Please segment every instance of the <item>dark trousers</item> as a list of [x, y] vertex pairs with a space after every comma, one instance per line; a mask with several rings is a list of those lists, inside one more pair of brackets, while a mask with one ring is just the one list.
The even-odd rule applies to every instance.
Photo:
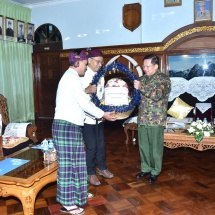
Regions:
[[83, 131], [83, 136], [86, 146], [86, 157], [87, 167], [87, 171], [89, 175], [93, 175], [96, 173], [95, 169], [96, 165], [100, 170], [104, 170], [107, 169], [106, 164], [106, 155], [104, 137], [104, 125], [102, 121], [101, 123], [94, 125], [88, 124], [84, 124]]
[[140, 125], [138, 125], [138, 137], [139, 147], [141, 162], [141, 171], [144, 172], [151, 172], [151, 174], [155, 175], [159, 175], [161, 171], [162, 167], [163, 152], [164, 144], [164, 127], [162, 126], [141, 125]]

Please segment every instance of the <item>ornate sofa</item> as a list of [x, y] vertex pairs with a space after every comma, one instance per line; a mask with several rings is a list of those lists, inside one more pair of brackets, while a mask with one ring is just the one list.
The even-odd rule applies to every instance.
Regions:
[[29, 123], [26, 127], [25, 137], [23, 137], [23, 141], [20, 141], [20, 140], [15, 143], [11, 145], [8, 145], [4, 143], [3, 139], [6, 128], [10, 123], [9, 119], [7, 102], [6, 98], [1, 94], [0, 95], [0, 107], [1, 121], [0, 128], [1, 126], [0, 133], [0, 157], [7, 156], [30, 145], [35, 143], [38, 142], [36, 135], [37, 126]]

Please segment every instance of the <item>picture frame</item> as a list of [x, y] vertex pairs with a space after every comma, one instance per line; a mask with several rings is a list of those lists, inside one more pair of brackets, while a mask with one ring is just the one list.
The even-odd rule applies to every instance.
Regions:
[[18, 20], [17, 21], [17, 26], [16, 30], [17, 34], [17, 42], [23, 42], [21, 43], [25, 42], [25, 36], [26, 38], [25, 31], [25, 22]]
[[4, 25], [3, 20], [4, 20], [2, 15], [0, 15], [0, 36], [1, 38], [4, 34], [4, 26], [3, 28]]
[[10, 37], [8, 38], [13, 38], [15, 36], [14, 27], [14, 19], [7, 17], [5, 19], [5, 34], [7, 38]]
[[182, 0], [164, 0], [164, 6], [166, 7], [177, 6], [181, 6], [182, 4]]
[[34, 43], [34, 24], [30, 23], [27, 23], [27, 28], [26, 29], [27, 33], [26, 34], [26, 38], [28, 43]]
[[211, 21], [212, 21], [212, 15], [213, 9], [212, 4], [212, 0], [194, 0], [194, 22]]
[[215, 66], [215, 53], [206, 53], [204, 54], [189, 54], [169, 55], [167, 56], [168, 62], [168, 69], [169, 77], [180, 77], [189, 80], [195, 77], [215, 77], [215, 75], [213, 71]]

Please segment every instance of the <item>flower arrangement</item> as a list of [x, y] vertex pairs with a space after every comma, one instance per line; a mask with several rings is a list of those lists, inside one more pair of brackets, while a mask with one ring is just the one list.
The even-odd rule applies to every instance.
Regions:
[[192, 122], [190, 126], [187, 130], [187, 134], [190, 135], [194, 135], [195, 140], [199, 143], [200, 142], [201, 142], [204, 136], [209, 137], [213, 132], [214, 134], [213, 128], [211, 124], [211, 123], [204, 122], [201, 120], [196, 121], [198, 122]]
[[[107, 112], [115, 111], [116, 112], [121, 113], [130, 111], [134, 109], [136, 105], [138, 105], [140, 102], [140, 92], [134, 88], [133, 91], [133, 93], [131, 97], [131, 100], [128, 105], [113, 106], [105, 105], [100, 101], [95, 93], [91, 95], [91, 98], [95, 105], [104, 111]], [[119, 63], [113, 63], [106, 66], [100, 69], [96, 74], [93, 79], [91, 84], [93, 85], [97, 85], [101, 77], [104, 77], [107, 72], [114, 71], [121, 71], [128, 76], [129, 79], [133, 82], [134, 80], [138, 80], [138, 79], [135, 74], [131, 72], [127, 66], [123, 64], [118, 62]]]

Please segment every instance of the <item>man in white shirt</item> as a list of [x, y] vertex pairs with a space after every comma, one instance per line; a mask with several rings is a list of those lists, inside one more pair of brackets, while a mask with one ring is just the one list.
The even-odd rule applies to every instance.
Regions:
[[[86, 118], [84, 123], [83, 132], [84, 139], [86, 146], [86, 157], [87, 165], [88, 179], [91, 184], [97, 186], [101, 184], [99, 180], [96, 175], [96, 172], [106, 178], [112, 178], [113, 174], [107, 169], [106, 162], [106, 154], [104, 138], [104, 126], [103, 121], [94, 119], [86, 114]], [[86, 93], [90, 94], [97, 93], [98, 99], [102, 99], [104, 92], [104, 76], [99, 80], [97, 86], [90, 84], [94, 76], [99, 70], [103, 64], [103, 55], [101, 51], [97, 49], [93, 49], [88, 51], [88, 63], [87, 70], [84, 77], [81, 79]]]
[[60, 81], [57, 90], [55, 114], [52, 129], [53, 140], [55, 148], [57, 152], [58, 169], [57, 186], [57, 200], [62, 206], [61, 211], [65, 213], [78, 214], [84, 214], [84, 209], [78, 206], [85, 206], [88, 195], [88, 190], [86, 160], [82, 130], [82, 126], [84, 125], [85, 115], [85, 111], [92, 115], [97, 119], [104, 118], [113, 122], [116, 118], [113, 112], [105, 112], [95, 106], [90, 100], [88, 96], [84, 91], [80, 78], [80, 76], [84, 76], [87, 64], [87, 56], [84, 51], [72, 51], [69, 55], [69, 69], [65, 72]]

